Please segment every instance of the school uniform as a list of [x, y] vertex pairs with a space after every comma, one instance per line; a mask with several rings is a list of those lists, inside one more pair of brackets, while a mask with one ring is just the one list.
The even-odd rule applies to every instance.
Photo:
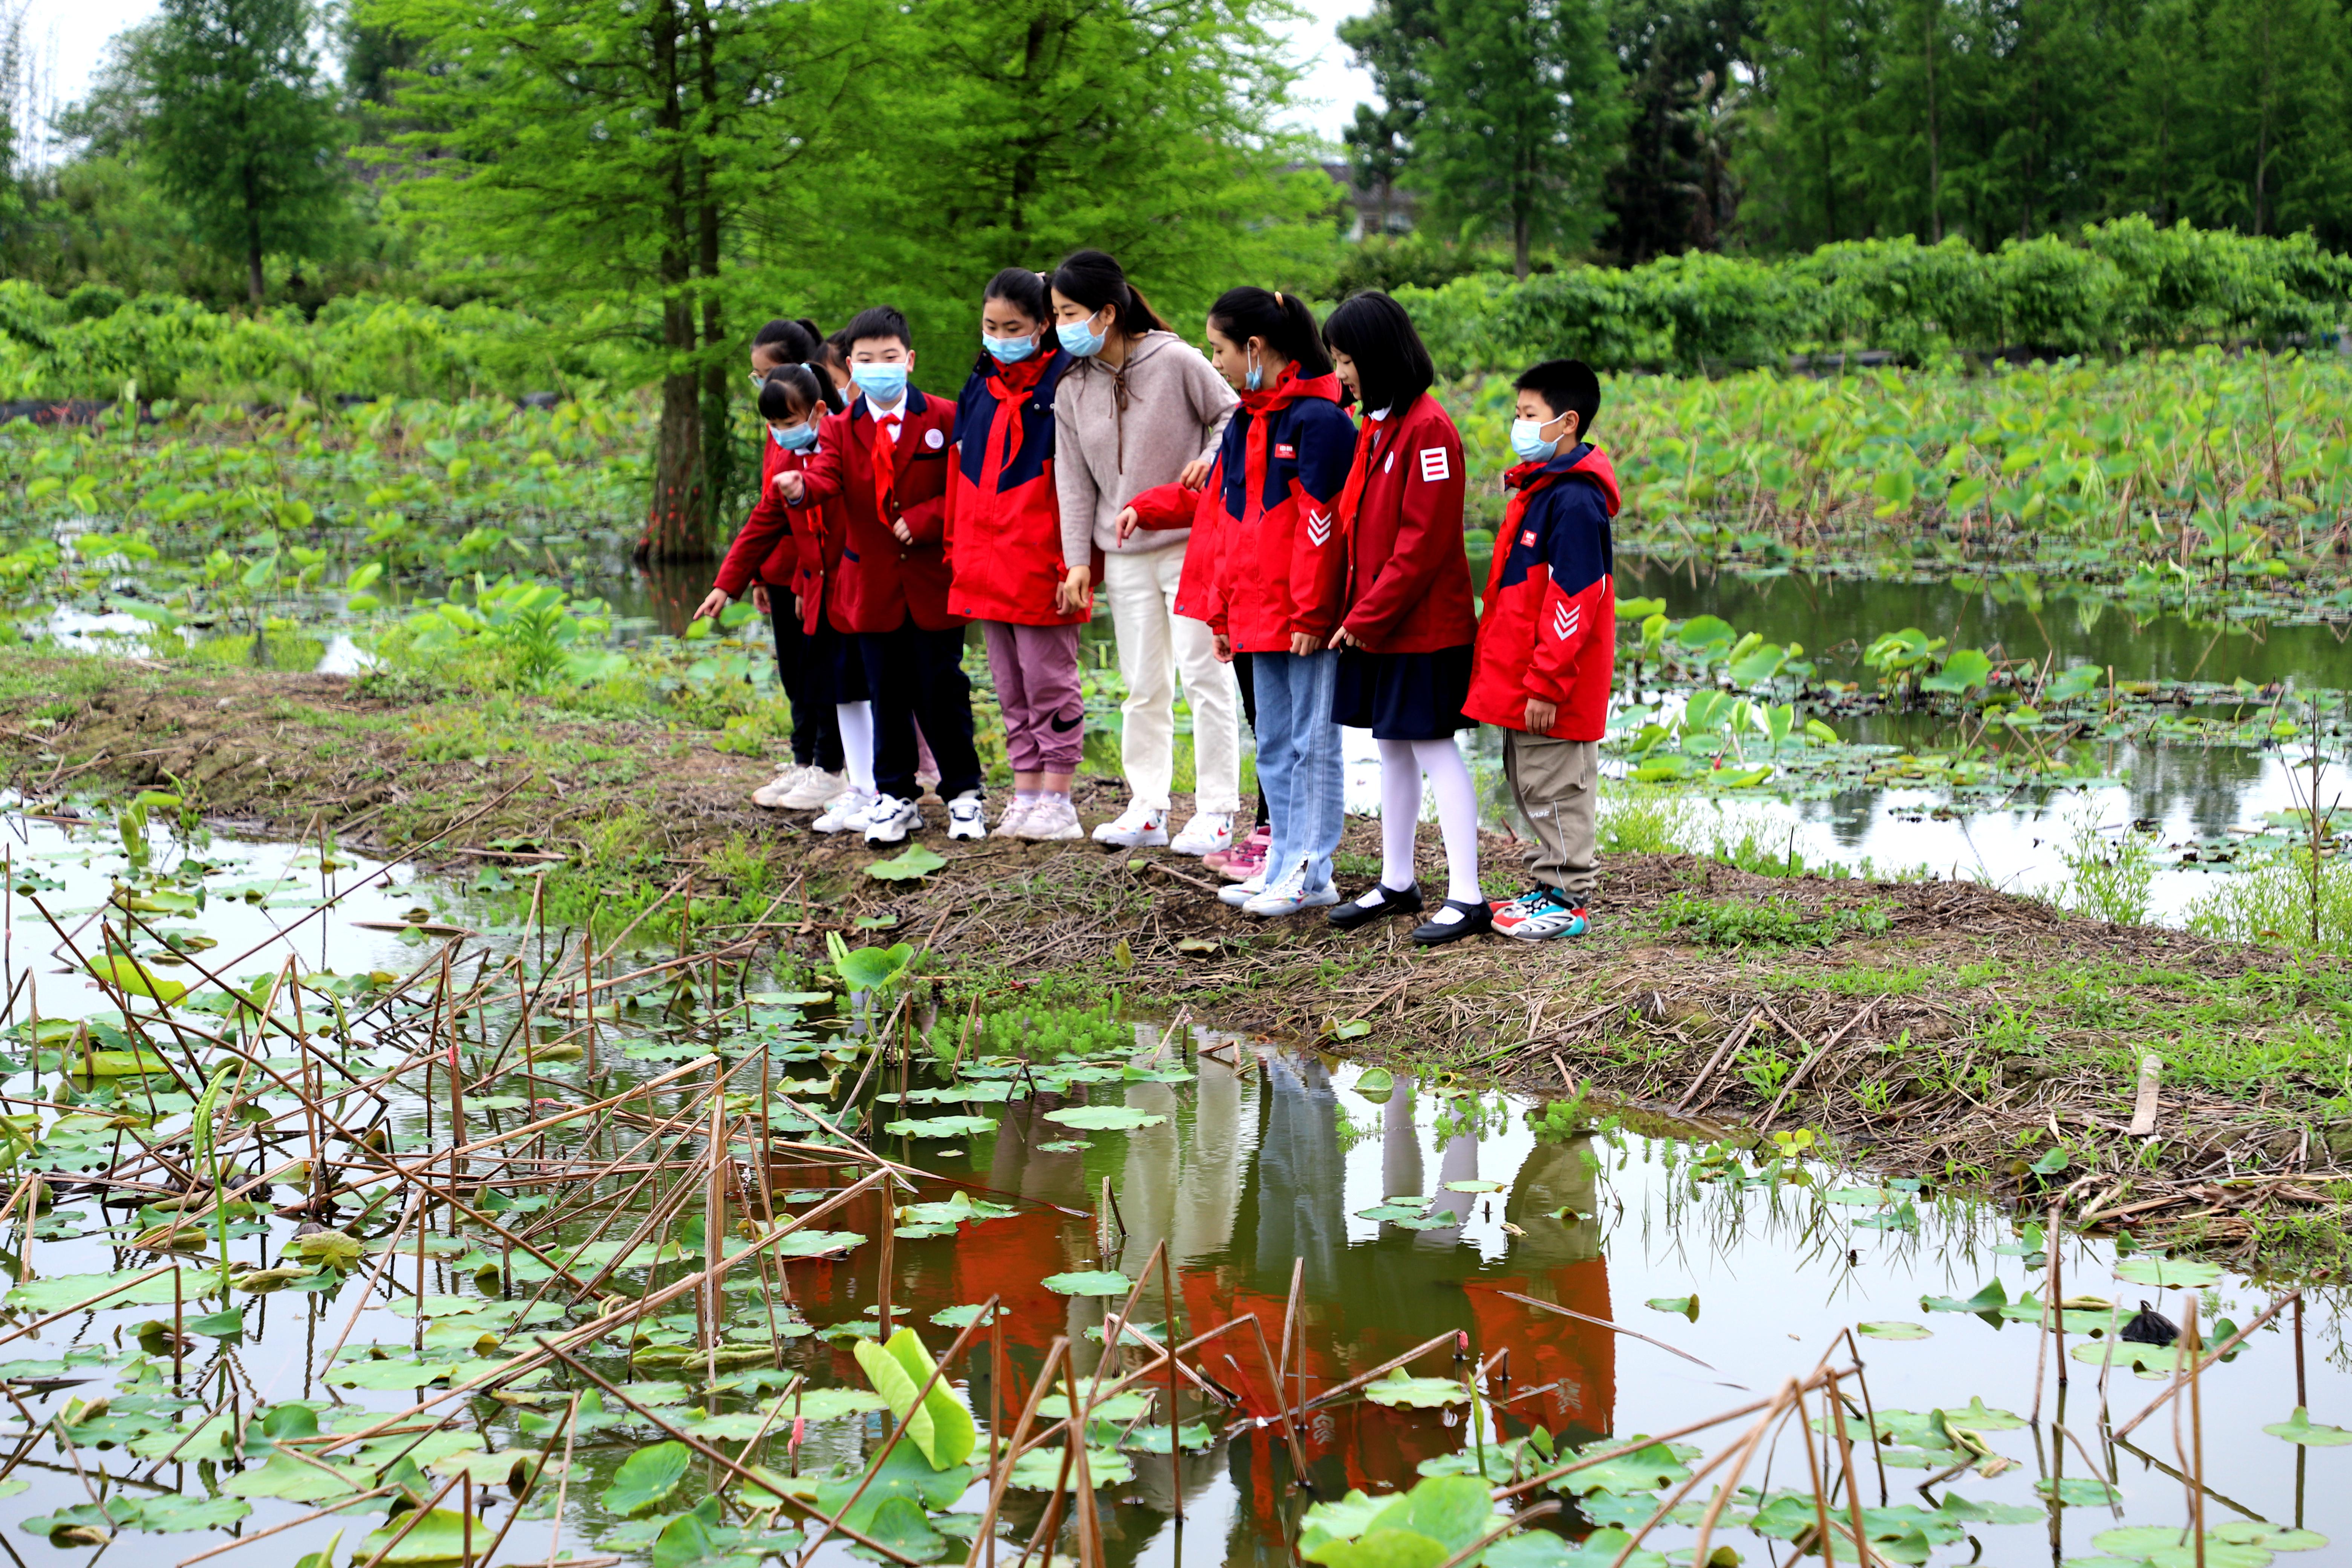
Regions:
[[[1175, 602], [1176, 614], [1204, 621], [1248, 659], [1258, 746], [1257, 770], [1273, 817], [1273, 843], [1266, 861], [1268, 886], [1304, 864], [1306, 889], [1327, 888], [1344, 821], [1341, 739], [1332, 714], [1339, 658], [1326, 646], [1339, 622], [1348, 560], [1334, 512], [1356, 449], [1356, 427], [1339, 405], [1337, 376], [1300, 379], [1292, 366], [1272, 388], [1244, 395], [1224, 434], [1209, 486], [1192, 505], [1192, 534]], [[1144, 521], [1179, 516], [1188, 499], [1164, 486], [1135, 503]], [[1300, 656], [1289, 651], [1298, 633], [1316, 638], [1318, 651]]]
[[795, 527], [794, 513], [773, 488], [777, 475], [804, 470], [806, 453], [787, 451], [771, 437], [764, 440], [759, 497], [718, 569], [714, 586], [733, 599], [741, 599], [755, 582], [767, 589], [779, 679], [793, 717], [793, 749], [794, 763], [839, 774], [845, 765], [835, 705], [865, 698], [861, 675], [855, 696], [842, 696], [844, 641], [818, 612], [823, 583], [821, 567], [813, 576], [808, 563], [821, 560], [826, 508], [813, 509]]
[[1340, 623], [1357, 645], [1340, 650], [1333, 718], [1343, 725], [1369, 729], [1379, 741], [1444, 740], [1469, 724], [1461, 708], [1469, 691], [1476, 620], [1462, 522], [1466, 487], [1461, 437], [1442, 406], [1425, 393], [1407, 410], [1368, 416], [1360, 430], [1354, 461], [1339, 509], [1349, 563]]
[[952, 614], [982, 623], [1003, 724], [1008, 763], [1015, 773], [1074, 773], [1082, 756], [1084, 700], [1078, 671], [1079, 628], [1091, 617], [1091, 595], [1073, 611], [1056, 609], [1056, 592], [1068, 573], [1055, 469], [1055, 391], [1072, 358], [1049, 338], [1045, 352], [1011, 365], [982, 355], [958, 402], [945, 538], [950, 576], [948, 606]]
[[[803, 509], [839, 500], [840, 555], [824, 609], [833, 626], [848, 637], [871, 694], [876, 721], [875, 788], [904, 802], [918, 798], [916, 724], [919, 722], [940, 768], [939, 792], [945, 800], [980, 788], [982, 773], [973, 745], [969, 682], [961, 668], [964, 623], [947, 606], [950, 580], [943, 545], [954, 411], [952, 405], [910, 386], [899, 405], [877, 416], [865, 395], [823, 423], [817, 447], [804, 467]], [[904, 523], [914, 542], [902, 542], [891, 529], [892, 521]]]
[[[1597, 881], [1596, 806], [1598, 744], [1605, 733], [1613, 676], [1615, 610], [1612, 521], [1621, 501], [1612, 466], [1604, 451], [1580, 443], [1569, 452], [1509, 469], [1504, 483], [1513, 493], [1494, 547], [1465, 714], [1506, 730], [1505, 774], [1538, 840], [1528, 859], [1538, 883], [1562, 889], [1580, 907]], [[1539, 735], [1526, 731], [1528, 700], [1549, 700], [1558, 710], [1552, 725]]]

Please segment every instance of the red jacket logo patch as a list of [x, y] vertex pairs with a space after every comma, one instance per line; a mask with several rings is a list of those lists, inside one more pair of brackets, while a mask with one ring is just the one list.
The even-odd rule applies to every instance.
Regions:
[[1276, 443], [1273, 449], [1274, 455], [1277, 459], [1296, 460], [1297, 452], [1294, 444]]

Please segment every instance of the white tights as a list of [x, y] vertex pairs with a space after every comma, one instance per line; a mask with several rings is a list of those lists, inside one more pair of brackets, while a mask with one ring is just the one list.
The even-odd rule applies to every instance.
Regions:
[[[1466, 903], [1483, 900], [1478, 879], [1475, 792], [1471, 774], [1453, 738], [1377, 742], [1382, 763], [1382, 868], [1380, 885], [1399, 893], [1415, 887], [1414, 850], [1424, 773], [1430, 781], [1447, 859], [1447, 899]], [[1377, 888], [1365, 898], [1377, 901]]]
[[854, 788], [869, 794], [875, 789], [874, 759], [875, 732], [872, 704], [867, 701], [836, 704], [837, 719], [843, 743], [845, 771]]

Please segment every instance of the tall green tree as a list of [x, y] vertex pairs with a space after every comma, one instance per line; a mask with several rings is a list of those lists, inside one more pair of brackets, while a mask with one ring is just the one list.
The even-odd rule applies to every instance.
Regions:
[[1589, 244], [1608, 220], [1601, 197], [1605, 177], [1622, 155], [1629, 106], [1602, 14], [1594, 0], [1435, 0], [1436, 44], [1427, 52], [1428, 92], [1409, 179], [1437, 222], [1465, 239], [1497, 231], [1509, 237], [1517, 276], [1528, 275], [1534, 246], [1541, 241], [1574, 250]]
[[146, 100], [145, 153], [162, 190], [184, 211], [199, 240], [244, 264], [249, 298], [257, 304], [265, 296], [264, 259], [274, 253], [305, 259], [325, 255], [332, 245], [344, 198], [343, 134], [330, 90], [320, 79], [311, 35], [318, 16], [310, 0], [167, 0], [141, 55]]
[[[812, 287], [819, 308], [839, 315], [881, 298], [900, 305], [916, 322], [921, 378], [943, 389], [959, 386], [976, 344], [979, 289], [1007, 265], [1047, 269], [1070, 249], [1091, 246], [1111, 251], [1156, 306], [1175, 320], [1244, 279], [1281, 287], [1305, 276], [1306, 220], [1332, 203], [1330, 182], [1307, 163], [1310, 151], [1276, 128], [1295, 73], [1283, 61], [1270, 0], [927, 0], [900, 17], [887, 40], [891, 88], [860, 94], [871, 133], [855, 136], [824, 208], [834, 233]], [[761, 254], [789, 255], [795, 239], [788, 226], [762, 219]], [[927, 83], [919, 96], [895, 90], [903, 79]]]
[[1387, 229], [1394, 192], [1411, 162], [1413, 138], [1429, 93], [1425, 57], [1436, 36], [1436, 0], [1376, 0], [1369, 13], [1339, 22], [1335, 32], [1351, 53], [1355, 63], [1371, 76], [1378, 104], [1360, 103], [1341, 137], [1357, 188], [1376, 194], [1379, 229]]
[[1690, 247], [1714, 248], [1732, 204], [1727, 174], [1740, 99], [1738, 78], [1753, 69], [1747, 52], [1752, 22], [1750, 0], [1613, 0], [1609, 12], [1609, 40], [1627, 79], [1630, 101], [1625, 159], [1609, 176], [1606, 198], [1612, 219], [1607, 246], [1614, 258], [1631, 265]]
[[868, 37], [891, 25], [885, 6], [858, 0], [778, 5], [753, 0], [366, 0], [355, 16], [359, 26], [420, 43], [425, 67], [401, 78], [394, 106], [415, 128], [398, 138], [415, 180], [406, 198], [453, 261], [492, 258], [523, 302], [642, 342], [661, 397], [643, 556], [662, 561], [708, 555], [715, 514], [741, 489], [730, 421], [744, 329], [726, 273], [741, 250], [749, 214], [804, 233], [819, 220], [819, 169], [859, 127], [841, 111], [856, 71], [879, 57]]

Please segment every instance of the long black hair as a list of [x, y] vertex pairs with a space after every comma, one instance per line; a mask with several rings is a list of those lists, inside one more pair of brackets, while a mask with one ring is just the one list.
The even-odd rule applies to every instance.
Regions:
[[1346, 354], [1354, 363], [1363, 406], [1368, 411], [1393, 410], [1401, 414], [1425, 394], [1434, 380], [1433, 364], [1407, 312], [1391, 297], [1376, 289], [1356, 292], [1337, 308], [1322, 326], [1323, 342], [1333, 351]]
[[1085, 306], [1091, 315], [1108, 306], [1115, 307], [1114, 322], [1123, 333], [1132, 338], [1152, 331], [1172, 331], [1129, 282], [1117, 260], [1104, 251], [1083, 248], [1069, 254], [1054, 272], [1050, 286], [1067, 299]]
[[819, 407], [837, 414], [845, 405], [829, 377], [808, 363], [782, 364], [767, 374], [759, 395], [759, 411], [764, 420], [795, 420], [811, 409]]
[[1258, 337], [1277, 353], [1296, 363], [1302, 380], [1327, 375], [1334, 371], [1311, 310], [1297, 296], [1270, 291], [1250, 285], [1229, 289], [1212, 305], [1208, 319], [1224, 337], [1238, 344]]

